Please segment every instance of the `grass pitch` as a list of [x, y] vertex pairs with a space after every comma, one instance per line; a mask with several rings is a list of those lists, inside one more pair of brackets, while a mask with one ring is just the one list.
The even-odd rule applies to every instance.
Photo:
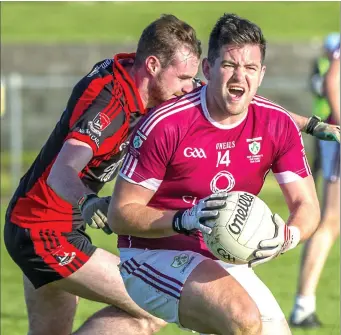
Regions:
[[[27, 333], [27, 316], [24, 301], [21, 274], [18, 268], [9, 257], [2, 242], [1, 250], [1, 334], [8, 335], [22, 335]], [[339, 239], [332, 249], [323, 273], [317, 292], [317, 313], [325, 325], [323, 329], [306, 332], [293, 329], [293, 335], [336, 335], [340, 333], [340, 284], [340, 244]], [[269, 286], [287, 317], [292, 307], [297, 279], [301, 246], [276, 259], [255, 269], [260, 278]], [[279, 188], [273, 178], [269, 177], [260, 196], [270, 207], [274, 212], [278, 212], [283, 218], [287, 217], [287, 211]], [[79, 327], [87, 317], [102, 307], [103, 305], [81, 299], [75, 321], [75, 330]], [[101, 232], [88, 229], [95, 244], [109, 251], [117, 253], [115, 237], [108, 236]], [[164, 335], [171, 335], [190, 334], [180, 330], [174, 325], [169, 325], [158, 333]], [[108, 185], [102, 194], [110, 194], [113, 185]], [[5, 209], [2, 205], [2, 222]]]
[[177, 2], [168, 1], [164, 2], [127, 1], [119, 2], [70, 2], [2, 2], [1, 7], [1, 21], [2, 43], [24, 42], [45, 43], [49, 44], [61, 42], [74, 43], [92, 43], [96, 42], [117, 43], [137, 41], [143, 29], [162, 13], [171, 13], [191, 24], [197, 31], [199, 37], [206, 45], [209, 32], [218, 18], [225, 12], [234, 13], [248, 18], [261, 26], [266, 37], [271, 41], [309, 41], [320, 40], [331, 31], [339, 31], [340, 19], [340, 2], [262, 2], [258, 1], [244, 2], [203, 1]]
[[[41, 43], [45, 44], [68, 43], [110, 43], [136, 42], [143, 28], [162, 13], [172, 13], [191, 24], [197, 30], [199, 38], [206, 43], [208, 34], [217, 18], [224, 12], [232, 12], [246, 17], [260, 25], [269, 42], [320, 42], [325, 35], [332, 31], [338, 31], [340, 23], [340, 2], [214, 2], [209, 2], [1, 2], [1, 42], [5, 45], [9, 43]], [[1, 245], [1, 335], [21, 335], [27, 333], [27, 316], [23, 296], [21, 273], [18, 268], [9, 257], [2, 242]], [[325, 326], [321, 330], [305, 331], [294, 330], [293, 335], [335, 335], [340, 333], [340, 244], [339, 239], [332, 249], [323, 273], [317, 292], [317, 312]], [[259, 267], [256, 271], [272, 291], [287, 316], [292, 306], [296, 285], [301, 246], [273, 261]], [[278, 186], [272, 178], [268, 179], [261, 196], [274, 212], [277, 212], [285, 218], [287, 214], [286, 207]], [[89, 316], [103, 305], [81, 299], [75, 322], [75, 330]], [[10, 186], [9, 175], [4, 174], [3, 164], [8, 165], [5, 156], [1, 152], [1, 225], [3, 223], [6, 201]], [[116, 238], [105, 236], [102, 232], [90, 231], [95, 244], [116, 254]], [[190, 334], [178, 330], [177, 326], [168, 326], [159, 333], [163, 335]], [[108, 185], [103, 193], [110, 194], [112, 185]], [[31, 161], [34, 157], [25, 155], [24, 162]]]

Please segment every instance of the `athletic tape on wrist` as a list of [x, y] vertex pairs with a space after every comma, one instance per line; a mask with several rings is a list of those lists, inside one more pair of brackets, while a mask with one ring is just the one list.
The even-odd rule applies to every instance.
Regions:
[[294, 226], [288, 226], [290, 234], [290, 241], [288, 245], [288, 249], [286, 250], [290, 250], [294, 248], [299, 244], [300, 240], [300, 230], [298, 227]]
[[318, 123], [321, 122], [321, 119], [318, 117], [314, 115], [315, 116], [310, 117], [308, 121], [308, 123], [306, 127], [306, 133], [312, 135], [313, 135], [313, 132]]
[[172, 221], [172, 227], [175, 232], [182, 234], [189, 235], [189, 231], [183, 228], [182, 223], [182, 217], [185, 211], [180, 210], [175, 213], [175, 214]]

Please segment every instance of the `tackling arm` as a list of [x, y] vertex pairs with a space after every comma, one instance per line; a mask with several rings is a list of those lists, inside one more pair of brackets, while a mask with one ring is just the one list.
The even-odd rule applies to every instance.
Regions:
[[331, 125], [327, 123], [321, 121], [320, 117], [314, 116], [309, 118], [290, 112], [289, 113], [301, 131], [316, 137], [321, 140], [332, 141], [336, 141], [340, 143], [340, 127], [335, 125]]
[[107, 224], [107, 212], [109, 204], [109, 197], [104, 198], [100, 198], [92, 191], [85, 186], [79, 177], [79, 172], [83, 170], [93, 156], [93, 151], [89, 145], [76, 139], [69, 139], [64, 144], [54, 163], [47, 179], [47, 183], [53, 190], [56, 194], [74, 206], [79, 208], [82, 214], [84, 221], [91, 227], [97, 229], [101, 228], [108, 234], [112, 233]]
[[76, 207], [79, 200], [83, 195], [94, 193], [85, 186], [79, 177], [79, 174], [91, 159], [93, 155], [91, 147], [84, 142], [74, 139], [69, 139], [64, 144], [53, 165], [47, 180], [47, 184], [62, 198]]

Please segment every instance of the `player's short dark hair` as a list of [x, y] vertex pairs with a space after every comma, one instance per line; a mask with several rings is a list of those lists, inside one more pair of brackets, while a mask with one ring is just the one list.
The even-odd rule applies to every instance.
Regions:
[[183, 45], [189, 48], [190, 51], [200, 59], [202, 51], [201, 46], [201, 42], [197, 39], [195, 30], [191, 26], [175, 17], [174, 15], [164, 14], [145, 28], [139, 40], [136, 54], [135, 65], [138, 66], [142, 65], [146, 58], [152, 55], [156, 56], [160, 61], [162, 67], [165, 68], [171, 63], [177, 50]]
[[259, 45], [262, 59], [261, 58], [262, 63], [264, 62], [266, 49], [266, 41], [260, 28], [260, 27], [248, 20], [240, 17], [234, 14], [229, 14], [225, 13], [222, 17], [220, 17], [210, 34], [208, 52], [208, 60], [211, 65], [213, 65], [217, 57], [219, 57], [222, 46], [227, 45], [231, 45], [242, 46], [246, 44]]

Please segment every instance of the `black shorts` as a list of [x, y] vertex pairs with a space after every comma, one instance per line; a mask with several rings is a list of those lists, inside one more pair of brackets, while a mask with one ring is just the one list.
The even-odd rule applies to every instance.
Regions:
[[69, 232], [64, 232], [47, 228], [35, 228], [33, 224], [31, 228], [23, 228], [7, 220], [4, 227], [4, 241], [9, 254], [17, 265], [20, 267], [23, 272], [32, 283], [36, 289], [51, 282], [67, 277], [83, 266], [90, 258], [96, 249], [92, 243], [90, 237], [86, 234], [82, 228]]

